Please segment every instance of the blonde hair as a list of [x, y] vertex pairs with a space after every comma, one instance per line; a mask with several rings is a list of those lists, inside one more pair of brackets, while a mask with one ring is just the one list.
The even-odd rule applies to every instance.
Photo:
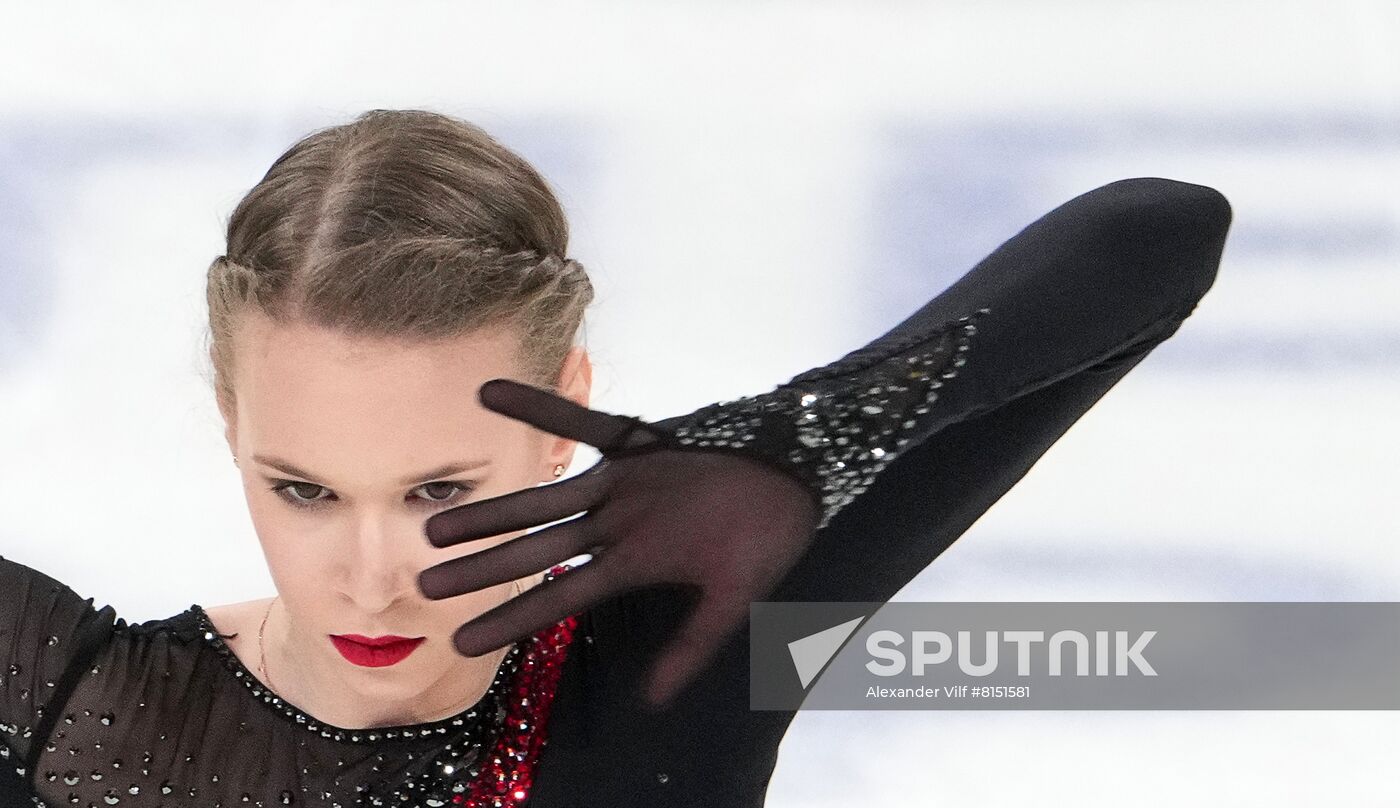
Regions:
[[315, 131], [288, 148], [237, 205], [227, 225], [225, 254], [214, 259], [207, 272], [208, 332], [206, 336], [215, 394], [223, 411], [232, 412], [236, 366], [233, 343], [241, 315], [254, 308], [276, 322], [300, 321], [337, 329], [349, 335], [404, 340], [447, 338], [502, 324], [515, 327], [524, 348], [524, 381], [552, 389], [595, 292], [584, 268], [567, 256], [568, 226], [562, 208], [540, 173], [473, 123], [426, 110], [375, 110], [364, 113], [351, 122]]

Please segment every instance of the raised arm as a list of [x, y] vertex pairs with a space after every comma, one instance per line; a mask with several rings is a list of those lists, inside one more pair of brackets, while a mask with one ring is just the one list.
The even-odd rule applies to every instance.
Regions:
[[[765, 393], [717, 403], [655, 423], [581, 407], [550, 392], [504, 379], [487, 382], [479, 393], [484, 406], [552, 433], [600, 447], [605, 460], [572, 480], [471, 503], [436, 514], [424, 525], [428, 540], [440, 548], [568, 518], [527, 538], [444, 561], [420, 574], [419, 586], [428, 598], [450, 597], [510, 580], [582, 551], [596, 559], [547, 588], [524, 594], [466, 623], [453, 638], [458, 651], [475, 656], [619, 593], [655, 584], [678, 584], [701, 595], [679, 629], [672, 631], [662, 608], [632, 609], [639, 635], [668, 636], [648, 692], [658, 704], [715, 651], [757, 599], [883, 601], [912, 579], [1011, 487], [1065, 431], [1148, 352], [1177, 329], [1213, 284], [1232, 212], [1224, 196], [1209, 187], [1159, 178], [1119, 180], [1071, 199], [1029, 225], [886, 334], [828, 365], [807, 371]], [[743, 644], [729, 643], [726, 658], [739, 665]]]
[[1073, 198], [1026, 227], [886, 334], [826, 366], [810, 370], [762, 395], [717, 404], [657, 424], [674, 430], [674, 441], [694, 447], [727, 448], [760, 458], [802, 480], [820, 511], [819, 534], [772, 599], [885, 600], [916, 575], [1008, 490], [1069, 427], [1156, 345], [1174, 333], [1213, 284], [1233, 212], [1225, 197], [1210, 187], [1160, 178], [1118, 180]]

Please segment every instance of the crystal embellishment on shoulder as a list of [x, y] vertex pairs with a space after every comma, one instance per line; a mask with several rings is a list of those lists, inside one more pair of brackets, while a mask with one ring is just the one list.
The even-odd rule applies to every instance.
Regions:
[[[238, 804], [287, 805], [309, 804], [361, 808], [380, 806], [422, 806], [426, 808], [517, 808], [527, 801], [540, 757], [548, 742], [548, 719], [579, 620], [572, 615], [519, 641], [506, 653], [489, 688], [476, 705], [454, 716], [424, 723], [365, 729], [339, 728], [322, 723], [264, 687], [224, 641], [200, 606], [191, 605], [199, 635], [256, 700], [269, 707], [288, 729], [272, 737], [293, 739], [306, 757], [296, 781], [272, 784], [278, 799], [256, 800], [245, 794]], [[547, 571], [540, 586], [546, 586], [574, 568], [569, 564], [556, 564]], [[253, 781], [257, 772], [228, 772], [224, 779]], [[335, 760], [334, 768], [326, 772], [326, 755]], [[188, 786], [190, 797], [196, 796], [195, 786]]]
[[938, 417], [933, 406], [946, 384], [958, 375], [964, 365], [978, 321], [992, 310], [983, 307], [927, 331], [860, 349], [828, 365], [799, 375], [768, 393], [707, 405], [678, 422], [664, 440], [675, 448], [737, 449], [789, 472], [805, 483], [820, 506], [819, 529], [826, 527], [837, 513], [869, 487], [874, 480], [916, 437], [926, 435]]

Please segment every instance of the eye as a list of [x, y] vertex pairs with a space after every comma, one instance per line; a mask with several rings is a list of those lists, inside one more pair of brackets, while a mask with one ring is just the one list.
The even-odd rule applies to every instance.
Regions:
[[[270, 489], [280, 497], [293, 506], [305, 508], [313, 507], [318, 503], [324, 501], [325, 497], [313, 496], [316, 491], [324, 492], [328, 490], [321, 486], [308, 483], [292, 481], [281, 481]], [[302, 496], [304, 489], [311, 489], [314, 494], [310, 496]]]
[[430, 503], [440, 504], [450, 502], [455, 498], [458, 492], [470, 492], [472, 488], [458, 483], [441, 481], [428, 483], [418, 487], [417, 491], [431, 491], [435, 485], [440, 488], [435, 489], [439, 492], [445, 490], [441, 487], [446, 487], [446, 493], [440, 498], [430, 495], [423, 497]]
[[[319, 508], [336, 497], [325, 487], [315, 484], [289, 480], [278, 480], [270, 489], [280, 498], [295, 508], [304, 509]], [[474, 486], [455, 482], [437, 481], [418, 486], [414, 491], [423, 493], [418, 498], [425, 503], [424, 507], [432, 507], [453, 502], [474, 490]]]

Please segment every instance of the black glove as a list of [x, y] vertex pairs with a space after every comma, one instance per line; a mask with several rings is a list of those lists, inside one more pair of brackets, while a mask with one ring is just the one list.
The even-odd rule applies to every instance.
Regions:
[[604, 457], [575, 478], [453, 508], [428, 518], [424, 531], [433, 546], [444, 547], [551, 523], [585, 511], [584, 515], [488, 549], [436, 565], [420, 574], [420, 589], [430, 600], [451, 597], [523, 577], [585, 552], [595, 559], [464, 624], [453, 637], [456, 649], [471, 657], [489, 652], [630, 589], [664, 583], [694, 588], [700, 596], [687, 620], [655, 662], [643, 697], [658, 707], [695, 676], [747, 615], [750, 603], [769, 594], [823, 526], [933, 421], [931, 404], [964, 362], [975, 315], [967, 315], [910, 339], [883, 343], [880, 350], [861, 349], [826, 367], [802, 374], [767, 394], [709, 405], [688, 415], [655, 423], [586, 408], [551, 392], [506, 379], [489, 380], [478, 392], [483, 406], [556, 435], [594, 445]]

